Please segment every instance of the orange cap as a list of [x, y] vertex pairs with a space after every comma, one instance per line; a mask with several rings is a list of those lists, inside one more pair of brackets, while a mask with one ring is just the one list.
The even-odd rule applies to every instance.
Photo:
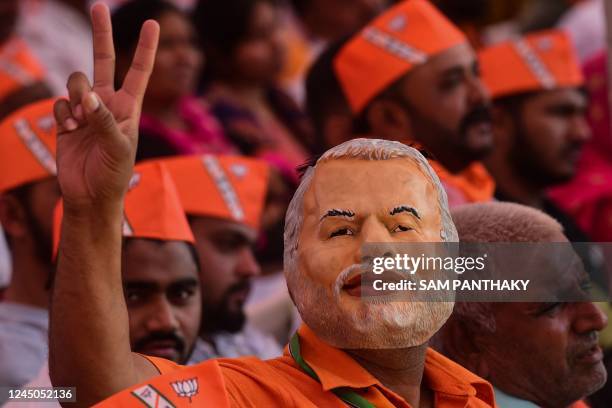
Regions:
[[548, 30], [528, 35], [518, 39], [501, 43], [485, 48], [479, 52], [479, 57], [483, 81], [489, 90], [493, 98], [530, 91], [546, 90], [564, 87], [575, 87], [583, 84], [583, 76], [573, 47], [567, 34], [559, 30]]
[[16, 111], [4, 119], [0, 124], [0, 193], [30, 182], [37, 181], [52, 176], [57, 174], [55, 158], [56, 146], [56, 128], [53, 113], [54, 98], [33, 103]]
[[33, 57], [25, 43], [21, 40], [14, 38], [0, 48], [0, 99], [2, 99], [20, 88], [30, 85], [35, 82], [42, 80], [44, 75], [44, 70], [37, 60]]
[[[122, 231], [124, 237], [156, 239], [166, 241], [184, 241], [194, 244], [194, 238], [184, 213], [176, 188], [168, 171], [162, 163], [154, 161], [140, 164], [135, 167], [124, 202], [124, 217]], [[55, 210], [54, 225], [54, 253], [57, 253], [63, 209], [61, 200]]]
[[463, 33], [426, 0], [405, 0], [381, 14], [351, 39], [347, 43], [340, 51], [334, 61], [334, 69], [353, 112], [358, 113], [378, 94], [408, 72], [415, 66], [426, 62], [428, 58], [449, 48], [467, 41]]
[[267, 190], [269, 171], [269, 166], [264, 162], [260, 160], [238, 156], [207, 155], [180, 157], [163, 160], [170, 172], [177, 187], [186, 214], [221, 218], [246, 224], [256, 229], [258, 228]]

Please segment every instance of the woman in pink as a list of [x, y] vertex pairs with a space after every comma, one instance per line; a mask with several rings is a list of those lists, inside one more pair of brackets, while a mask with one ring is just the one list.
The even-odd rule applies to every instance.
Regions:
[[294, 101], [278, 87], [277, 80], [284, 62], [285, 52], [280, 34], [280, 13], [276, 2], [272, 0], [199, 0], [193, 18], [196, 23], [203, 48], [208, 58], [203, 80], [203, 98], [210, 104], [211, 110], [222, 124], [227, 135], [243, 154], [263, 158], [269, 161], [289, 179], [293, 181], [297, 180], [296, 168], [304, 163], [310, 156], [314, 139], [310, 122]]
[[236, 153], [237, 149], [226, 139], [222, 128], [203, 102], [192, 96], [195, 92], [196, 82], [203, 63], [203, 57], [198, 47], [194, 28], [186, 15], [173, 5], [161, 0], [136, 0], [127, 3], [113, 13], [114, 38], [117, 57], [117, 79], [121, 80], [130, 64], [130, 58], [137, 43], [140, 25], [147, 19], [155, 19], [160, 25], [160, 42], [151, 79], [144, 99], [137, 156], [138, 160], [162, 156], [180, 154], [215, 153]]

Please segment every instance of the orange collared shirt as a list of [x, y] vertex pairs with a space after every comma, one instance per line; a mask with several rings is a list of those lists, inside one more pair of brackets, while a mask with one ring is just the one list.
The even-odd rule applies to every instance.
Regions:
[[[452, 208], [464, 204], [493, 201], [495, 188], [495, 182], [483, 164], [477, 161], [473, 162], [464, 169], [458, 173], [451, 173], [439, 162], [429, 157], [428, 162], [439, 178], [447, 194], [449, 206]], [[427, 151], [420, 143], [413, 140], [406, 140], [401, 142], [421, 151]]]
[[[492, 178], [482, 164], [478, 162], [474, 162], [464, 170], [457, 174], [452, 174], [439, 163], [433, 160], [428, 161], [446, 188], [456, 189], [463, 197], [464, 203], [471, 203], [492, 201], [494, 194], [495, 184]], [[449, 199], [449, 204], [453, 207], [450, 203], [450, 196]]]
[[[144, 406], [175, 407], [313, 407], [346, 407], [345, 403], [329, 390], [339, 387], [350, 387], [378, 408], [411, 407], [404, 399], [383, 385], [346, 353], [327, 344], [318, 338], [307, 326], [303, 325], [299, 331], [302, 356], [319, 377], [320, 383], [304, 372], [293, 359], [286, 348], [283, 356], [272, 360], [263, 361], [253, 357], [212, 360], [193, 366], [182, 367], [166, 360], [148, 357], [162, 375], [118, 394], [100, 403], [98, 407], [119, 407]], [[495, 407], [493, 389], [489, 383], [431, 349], [427, 349], [424, 378], [434, 395], [434, 406], [440, 408], [480, 408]]]

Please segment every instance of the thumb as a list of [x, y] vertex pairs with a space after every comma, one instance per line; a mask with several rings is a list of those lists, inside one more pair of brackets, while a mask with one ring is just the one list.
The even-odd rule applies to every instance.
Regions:
[[94, 92], [88, 92], [83, 99], [82, 104], [83, 105], [87, 122], [95, 133], [103, 137], [112, 135], [117, 131], [115, 118], [101, 100], [99, 96]]

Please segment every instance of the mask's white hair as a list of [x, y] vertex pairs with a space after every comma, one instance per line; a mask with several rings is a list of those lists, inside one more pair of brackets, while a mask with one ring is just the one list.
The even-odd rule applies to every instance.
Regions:
[[404, 158], [414, 160], [419, 167], [429, 178], [437, 191], [441, 220], [441, 230], [440, 234], [443, 241], [452, 242], [458, 242], [458, 235], [450, 214], [446, 193], [437, 175], [425, 158], [418, 150], [398, 142], [378, 139], [357, 138], [343, 143], [325, 152], [313, 167], [309, 167], [305, 173], [290, 203], [286, 214], [284, 236], [284, 269], [289, 289], [293, 288], [292, 281], [296, 274], [298, 262], [297, 255], [298, 242], [303, 222], [303, 201], [304, 195], [310, 186], [317, 165], [326, 161], [342, 159], [387, 160], [398, 158]]

